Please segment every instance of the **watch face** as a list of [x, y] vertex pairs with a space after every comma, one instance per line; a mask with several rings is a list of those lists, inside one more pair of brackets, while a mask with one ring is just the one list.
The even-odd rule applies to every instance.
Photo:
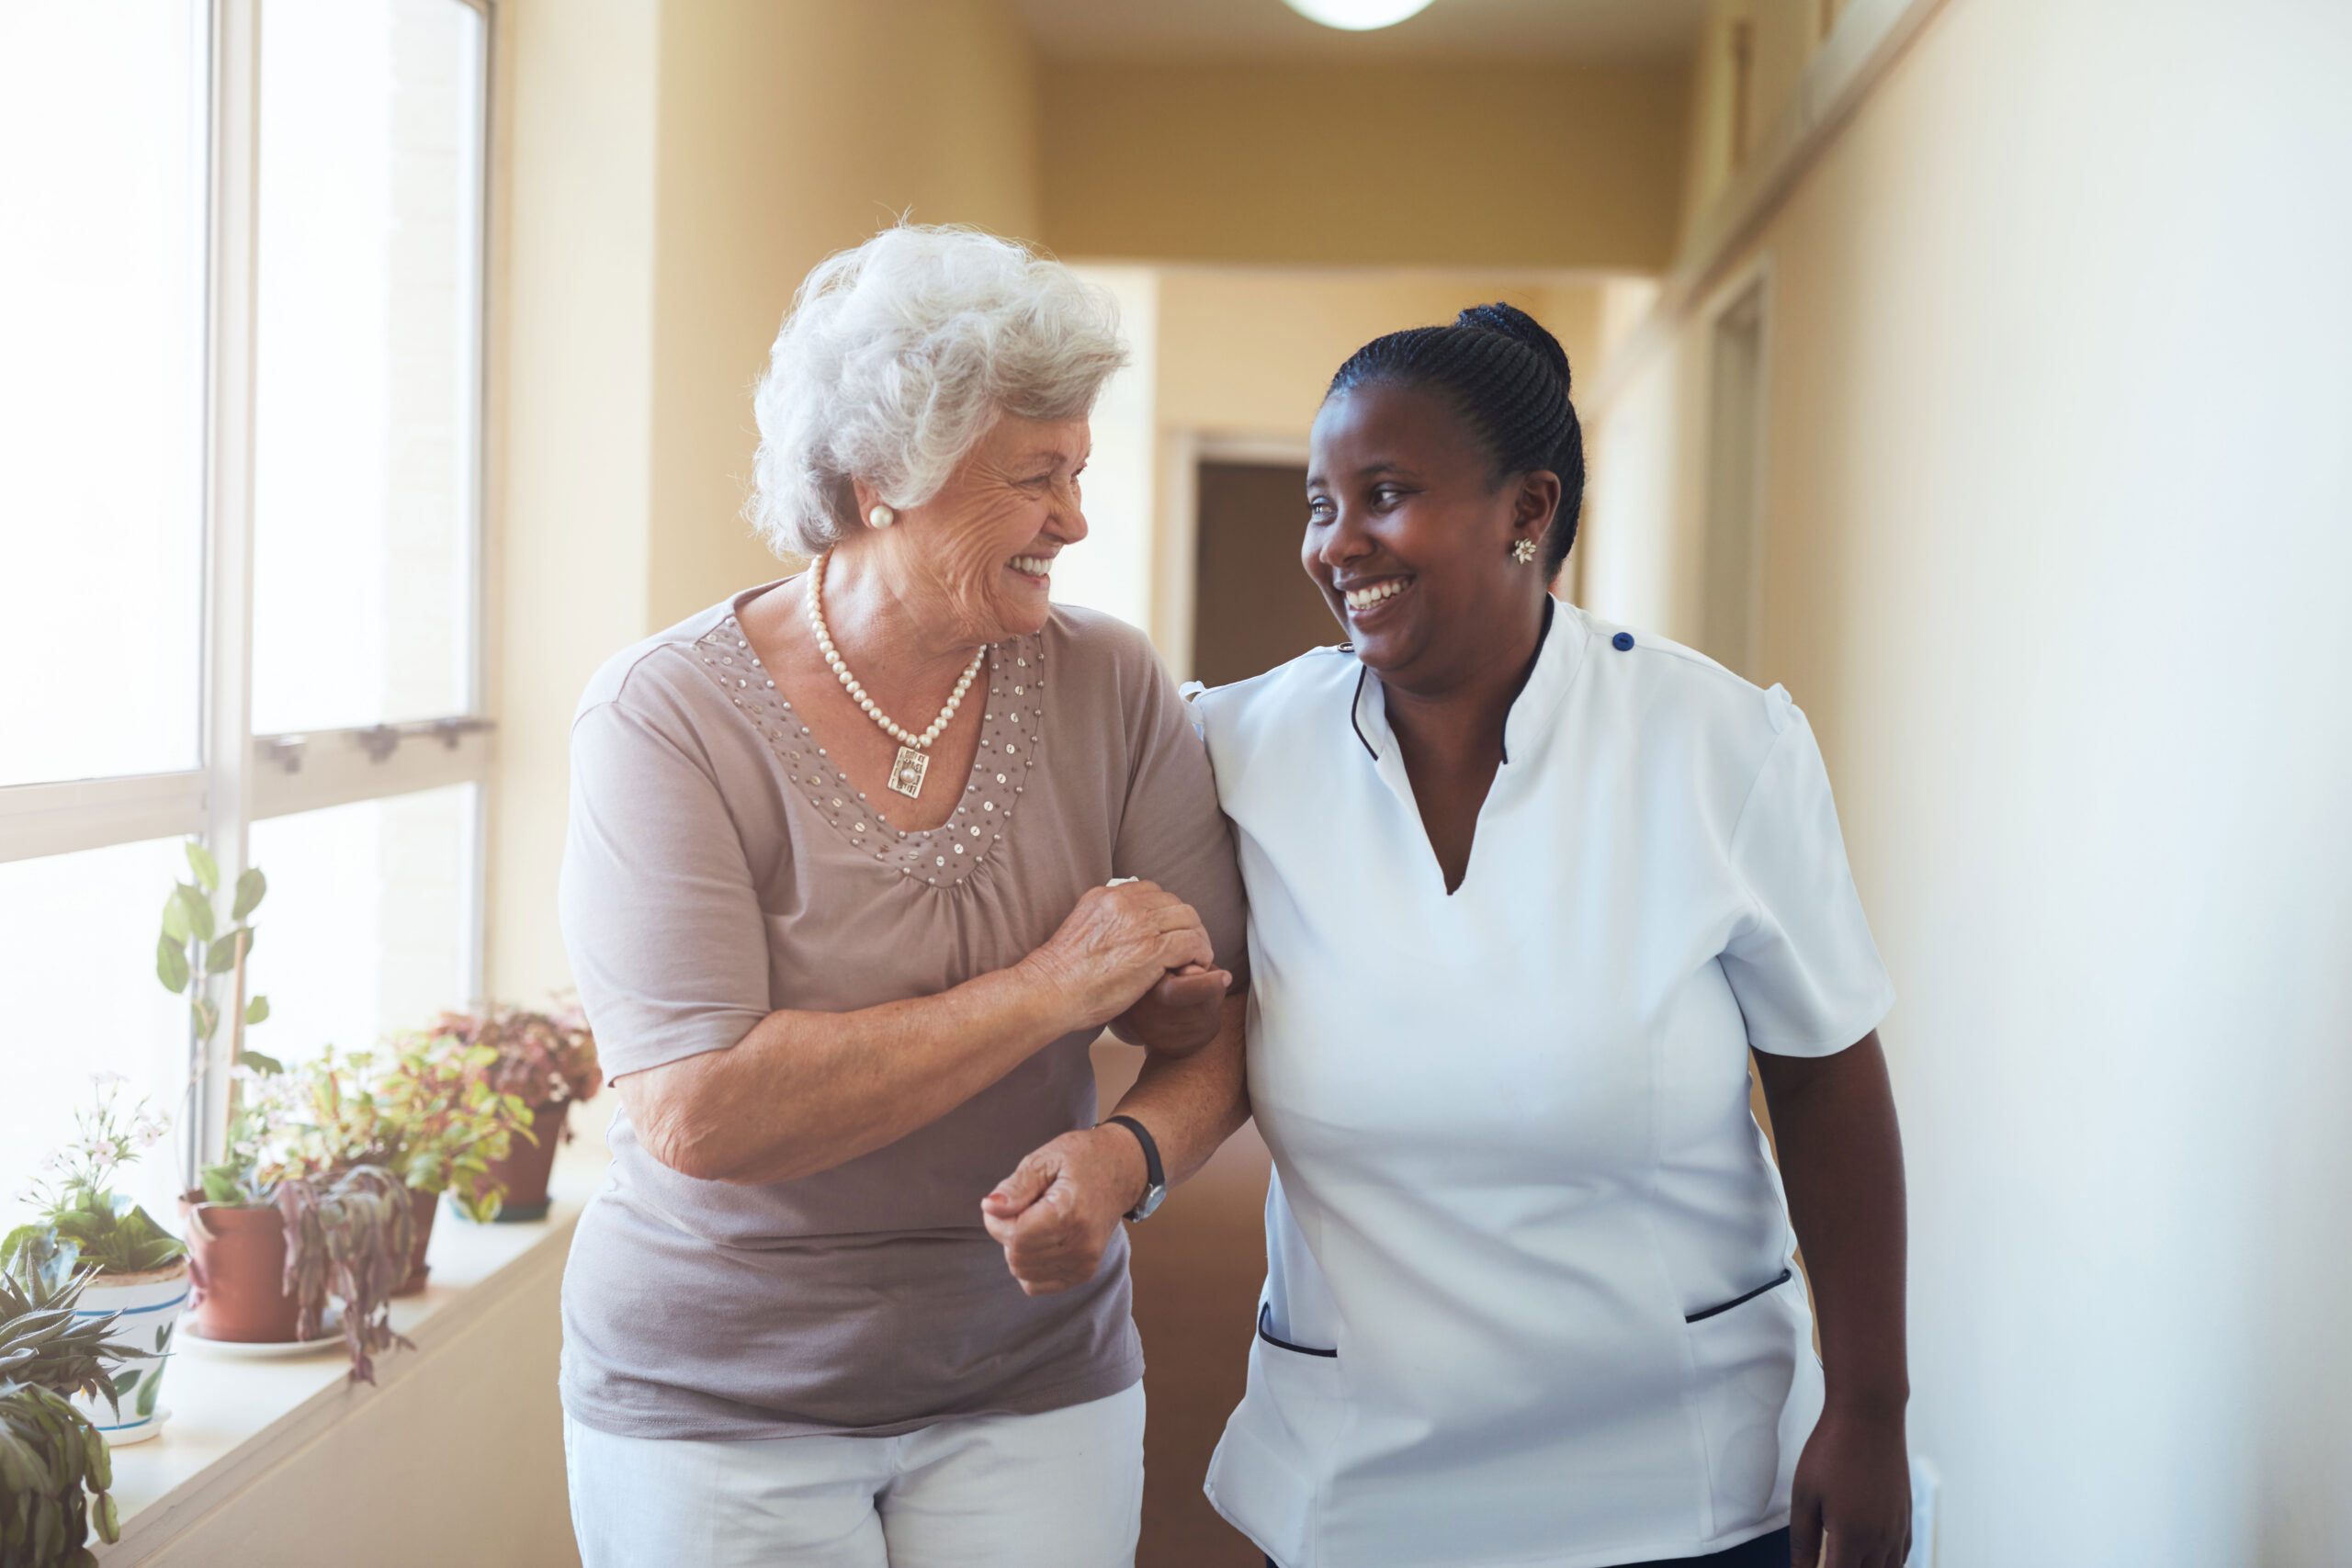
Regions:
[[1155, 1184], [1148, 1187], [1142, 1198], [1127, 1217], [1130, 1221], [1138, 1221], [1148, 1217], [1157, 1210], [1163, 1201], [1167, 1192], [1166, 1186]]

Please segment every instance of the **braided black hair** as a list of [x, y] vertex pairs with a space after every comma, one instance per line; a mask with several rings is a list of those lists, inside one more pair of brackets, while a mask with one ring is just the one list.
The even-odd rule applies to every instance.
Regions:
[[1547, 469], [1557, 476], [1561, 488], [1558, 507], [1544, 539], [1542, 558], [1547, 576], [1555, 573], [1573, 545], [1585, 482], [1581, 429], [1569, 396], [1571, 375], [1566, 354], [1555, 337], [1526, 313], [1506, 303], [1494, 303], [1464, 310], [1451, 326], [1420, 327], [1386, 334], [1361, 347], [1339, 368], [1327, 391], [1327, 400], [1363, 385], [1385, 385], [1430, 391], [1450, 401], [1488, 456], [1493, 480], [1516, 473]]

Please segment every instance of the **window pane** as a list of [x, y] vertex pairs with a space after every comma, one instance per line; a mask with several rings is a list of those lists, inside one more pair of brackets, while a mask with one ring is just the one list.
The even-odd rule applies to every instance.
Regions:
[[[74, 1110], [90, 1103], [92, 1073], [109, 1070], [130, 1077], [125, 1102], [145, 1093], [183, 1129], [188, 1042], [186, 1003], [162, 987], [155, 972], [161, 910], [174, 885], [189, 875], [179, 840], [128, 844], [0, 865], [0, 972], [7, 976], [7, 1022], [0, 1033], [0, 1073], [8, 1087], [0, 1096], [0, 1193], [14, 1194], [47, 1151], [73, 1135]], [[167, 1228], [178, 1229], [175, 1202], [181, 1160], [176, 1139], [152, 1148], [125, 1185]]]
[[17, 674], [0, 684], [0, 784], [183, 769], [197, 764], [200, 654], [206, 147], [206, 20], [197, 0], [111, 0], [107, 4], [0, 4], [0, 666]]
[[254, 727], [264, 733], [395, 722], [469, 710], [476, 458], [481, 30], [480, 15], [457, 0], [266, 0], [263, 9], [259, 215]]
[[477, 786], [465, 784], [259, 821], [250, 831], [250, 856], [268, 875], [270, 890], [257, 924], [254, 984], [271, 998], [272, 1015], [255, 1046], [288, 1062], [313, 1055], [323, 1043], [360, 1047], [394, 1030], [421, 1026], [442, 1009], [465, 1007], [473, 998]]

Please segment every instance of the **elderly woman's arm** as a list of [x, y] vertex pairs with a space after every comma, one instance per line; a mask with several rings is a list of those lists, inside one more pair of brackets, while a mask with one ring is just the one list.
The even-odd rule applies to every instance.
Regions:
[[939, 994], [839, 1014], [783, 1010], [768, 1015], [732, 1048], [702, 1053], [615, 1078], [634, 1131], [655, 1158], [689, 1177], [748, 1184], [789, 1180], [823, 1171], [898, 1140], [962, 1104], [1052, 1041], [1116, 1018], [1171, 970], [1215, 961], [1208, 939], [1193, 909], [1152, 883], [1141, 882], [1089, 891], [1049, 941], [1012, 967], [983, 976]]
[[[1027, 1295], [1048, 1294], [1091, 1280], [1114, 1231], [1144, 1194], [1148, 1175], [1139, 1142], [1126, 1128], [1107, 1124], [1064, 1134], [1031, 1154], [982, 1201], [983, 1223], [1006, 1251], [1008, 1265]], [[1164, 1178], [1170, 1188], [1194, 1174], [1250, 1114], [1245, 1071], [1246, 994], [1225, 998], [1218, 1032], [1207, 1048], [1182, 1057], [1157, 1055], [1148, 1057], [1136, 1083], [1117, 1105], [1116, 1113], [1133, 1117], [1148, 1128], [1162, 1157]]]

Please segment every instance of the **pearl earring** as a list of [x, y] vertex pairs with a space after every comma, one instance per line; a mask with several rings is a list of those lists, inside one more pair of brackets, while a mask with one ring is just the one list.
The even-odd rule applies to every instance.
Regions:
[[1519, 564], [1528, 564], [1535, 559], [1537, 552], [1533, 540], [1522, 537], [1514, 542], [1510, 552], [1512, 559]]
[[868, 512], [866, 520], [873, 528], [879, 529], [889, 527], [896, 520], [896, 513], [888, 505], [877, 504]]

